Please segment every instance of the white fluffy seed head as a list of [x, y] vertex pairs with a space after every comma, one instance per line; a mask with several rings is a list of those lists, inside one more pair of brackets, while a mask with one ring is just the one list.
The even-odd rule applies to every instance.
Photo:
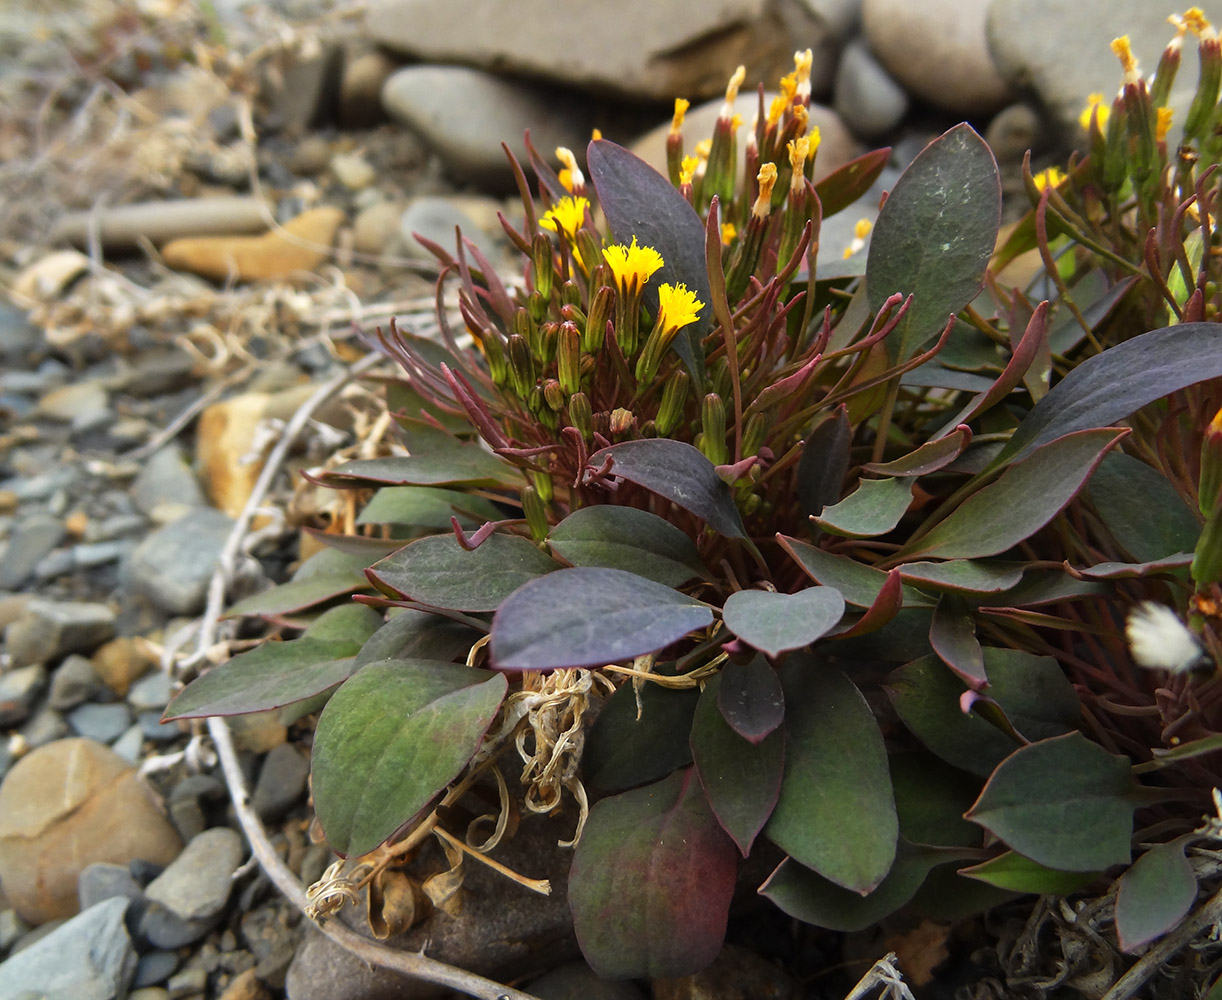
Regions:
[[1174, 611], [1168, 607], [1146, 600], [1130, 610], [1126, 623], [1126, 634], [1134, 661], [1142, 667], [1179, 672], [1189, 670], [1199, 662], [1203, 654], [1203, 650], [1196, 638]]

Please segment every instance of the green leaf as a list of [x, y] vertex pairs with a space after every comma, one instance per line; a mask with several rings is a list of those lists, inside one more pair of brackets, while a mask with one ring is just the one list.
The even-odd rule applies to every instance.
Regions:
[[717, 474], [713, 465], [699, 450], [687, 443], [669, 439], [642, 439], [618, 444], [593, 453], [587, 461], [587, 467], [597, 469], [610, 457], [613, 461], [611, 475], [621, 477], [671, 501], [699, 517], [715, 530], [729, 537], [746, 538], [742, 522], [729, 487]]
[[347, 553], [332, 549], [323, 549], [305, 561], [289, 581], [236, 602], [226, 612], [227, 617], [251, 615], [275, 616], [303, 610], [355, 591], [373, 589], [363, 572], [369, 563], [368, 555]]
[[875, 537], [893, 530], [912, 502], [913, 478], [889, 478], [873, 480], [862, 480], [856, 490], [840, 502], [825, 508], [821, 515], [811, 519], [828, 532], [847, 537]]
[[1203, 322], [1175, 325], [1136, 336], [1080, 363], [1037, 403], [993, 462], [994, 466], [1019, 459], [1044, 444], [1075, 431], [1106, 426], [1123, 419], [1149, 403], [1185, 387], [1222, 376], [1222, 352], [1218, 352], [1218, 324]]
[[1101, 428], [1072, 433], [1042, 446], [1023, 460], [1006, 469], [999, 478], [972, 495], [908, 549], [909, 554], [945, 558], [973, 558], [1001, 553], [1029, 537], [1045, 525], [1071, 501], [1107, 451], [1129, 431], [1112, 428]]
[[630, 571], [665, 586], [677, 586], [697, 576], [708, 576], [694, 543], [684, 532], [664, 519], [645, 511], [625, 506], [598, 505], [577, 509], [554, 527], [547, 538], [550, 548], [573, 565], [605, 567]]
[[786, 699], [786, 763], [779, 801], [766, 828], [767, 836], [796, 860], [844, 888], [863, 894], [876, 888], [889, 871], [895, 856], [898, 827], [886, 753], [878, 724], [865, 699], [845, 675], [823, 666], [812, 669], [802, 664], [789, 664], [780, 671]]
[[935, 472], [949, 464], [960, 455], [971, 441], [971, 430], [965, 425], [960, 425], [943, 437], [924, 443], [905, 456], [885, 463], [867, 463], [861, 467], [866, 471], [886, 476], [913, 477]]
[[438, 487], [406, 486], [402, 487], [383, 487], [376, 492], [357, 517], [356, 524], [396, 524], [443, 531], [451, 530], [450, 518], [456, 515], [464, 528], [503, 518], [504, 514], [488, 500], [458, 491]]
[[1013, 851], [1008, 851], [995, 858], [960, 870], [960, 874], [999, 888], [1022, 893], [1068, 895], [1083, 888], [1100, 877], [1100, 871], [1072, 872], [1051, 869]]
[[776, 729], [759, 743], [751, 743], [733, 730], [724, 718], [718, 706], [719, 690], [723, 677], [720, 673], [707, 681], [696, 708], [690, 739], [693, 760], [710, 805], [720, 824], [735, 842], [744, 857], [748, 856], [755, 838], [766, 823], [778, 799], [784, 765], [784, 733]]
[[[635, 235], [641, 245], [654, 247], [661, 255], [665, 264], [642, 289], [642, 303], [651, 315], [657, 315], [659, 286], [664, 283], [684, 283], [704, 304], [712, 301], [705, 261], [705, 231], [703, 222], [689, 203], [668, 180], [632, 152], [608, 140], [594, 140], [587, 148], [587, 164], [601, 207], [616, 240], [627, 246]], [[689, 370], [697, 387], [704, 385], [704, 356], [699, 341], [712, 327], [712, 309], [706, 306], [697, 320], [678, 334], [673, 346]]]
[[709, 966], [722, 947], [737, 869], [736, 850], [710, 811], [696, 777], [689, 769], [647, 786], [605, 799], [594, 805], [572, 861], [568, 890], [576, 935], [586, 961], [601, 979], [689, 976]]
[[606, 702], [588, 732], [582, 760], [584, 784], [591, 793], [602, 795], [623, 791], [664, 777], [692, 760], [689, 736], [699, 695], [695, 689], [670, 689], [647, 681], [640, 690], [640, 718], [636, 694], [631, 683], [622, 684]]
[[[847, 604], [868, 608], [873, 604], [886, 583], [888, 574], [849, 557], [831, 553], [795, 538], [778, 534], [777, 540], [807, 574], [816, 582], [839, 591]], [[936, 601], [914, 588], [906, 586], [902, 589], [904, 607], [916, 606], [932, 607]]]
[[477, 445], [455, 441], [447, 451], [440, 453], [429, 453], [356, 460], [345, 462], [320, 477], [324, 483], [340, 488], [359, 488], [382, 485], [423, 485], [427, 486], [460, 485], [479, 487], [520, 487], [523, 482], [521, 474], [514, 468]]
[[914, 896], [929, 873], [935, 866], [956, 860], [957, 852], [908, 844], [901, 839], [890, 871], [878, 886], [865, 895], [845, 889], [789, 858], [782, 862], [759, 889], [759, 893], [767, 897], [786, 914], [815, 926], [843, 932], [860, 931], [872, 926], [904, 905]]
[[1176, 553], [1193, 552], [1201, 529], [1201, 524], [1165, 476], [1140, 460], [1121, 452], [1112, 452], [1105, 457], [1090, 480], [1086, 494], [1115, 540], [1137, 563], [1154, 562]]
[[752, 646], [775, 658], [784, 651], [803, 647], [823, 636], [839, 622], [844, 612], [845, 602], [837, 590], [815, 585], [792, 595], [760, 590], [737, 591], [726, 600], [723, 615], [725, 626]]
[[987, 681], [982, 648], [976, 636], [975, 616], [962, 596], [947, 592], [941, 596], [934, 611], [930, 632], [930, 642], [938, 656], [973, 689], [981, 689]]
[[804, 444], [796, 475], [796, 486], [801, 512], [806, 515], [820, 515], [827, 505], [836, 503], [840, 496], [850, 457], [851, 429], [846, 406], [841, 405], [831, 417], [822, 421], [810, 434]]
[[777, 672], [762, 655], [757, 655], [745, 664], [727, 663], [719, 675], [718, 704], [724, 719], [737, 734], [752, 744], [758, 744], [782, 723], [784, 716], [784, 695]]
[[1120, 878], [1115, 903], [1115, 926], [1122, 950], [1131, 953], [1175, 927], [1187, 915], [1196, 899], [1198, 891], [1197, 879], [1192, 866], [1184, 855], [1184, 848], [1193, 838], [1189, 835], [1148, 849]]
[[508, 680], [502, 675], [457, 665], [414, 660], [373, 663], [354, 675], [329, 701], [318, 722], [312, 753], [312, 783], [316, 812], [330, 846], [344, 857], [362, 856], [389, 839], [405, 823], [426, 807], [461, 771], [476, 752], [505, 695]]
[[924, 751], [892, 754], [889, 759], [890, 770], [901, 837], [911, 843], [940, 847], [980, 847], [982, 838], [980, 830], [962, 817], [979, 795], [982, 782], [966, 772], [953, 768]]
[[710, 625], [714, 618], [708, 606], [672, 589], [623, 570], [587, 567], [558, 570], [523, 585], [502, 603], [492, 622], [491, 650], [494, 663], [501, 669], [547, 669], [596, 665], [624, 660], [659, 650], [692, 631]]
[[1025, 564], [1018, 562], [1005, 562], [994, 560], [972, 560], [960, 559], [943, 562], [930, 562], [920, 561], [901, 564], [898, 568], [904, 580], [926, 589], [976, 595], [993, 594], [1007, 590], [1018, 585], [1023, 576]]
[[354, 669], [358, 669], [368, 663], [384, 659], [426, 659], [440, 661], [463, 661], [472, 646], [483, 634], [470, 627], [437, 614], [411, 609], [396, 609], [382, 626], [364, 643], [356, 657]]
[[191, 683], [169, 703], [164, 720], [240, 714], [271, 710], [308, 699], [345, 681], [355, 668], [354, 657], [380, 624], [381, 616], [363, 605], [347, 604], [325, 611], [299, 639], [281, 642], [268, 642], [212, 668]]
[[1078, 732], [1039, 741], [1018, 749], [998, 766], [967, 816], [1020, 853], [1045, 866], [1068, 871], [1095, 871], [1129, 861], [1133, 814], [1136, 804], [1128, 759], [1110, 754]]
[[842, 165], [818, 182], [814, 187], [822, 208], [822, 218], [827, 219], [853, 204], [866, 193], [888, 163], [891, 151], [890, 146], [873, 150]]
[[984, 141], [965, 123], [950, 129], [924, 149], [904, 171], [882, 208], [873, 231], [867, 260], [866, 283], [871, 311], [878, 311], [889, 296], [896, 292], [915, 296], [910, 310], [886, 340], [891, 360], [906, 361], [939, 335], [951, 314], [956, 314], [974, 299], [983, 282], [985, 268], [995, 245], [1000, 222], [1001, 192], [996, 162]]
[[559, 569], [559, 565], [527, 538], [495, 532], [473, 550], [464, 549], [453, 534], [429, 536], [416, 540], [370, 567], [371, 575], [392, 590], [421, 603], [436, 607], [462, 611], [493, 611], [511, 594], [525, 583]]
[[1192, 552], [1180, 552], [1153, 561], [1140, 563], [1108, 562], [1100, 563], [1089, 567], [1075, 568], [1075, 572], [1090, 580], [1135, 579], [1149, 576], [1173, 573], [1178, 570], [1186, 570], [1191, 566], [1194, 557]]
[[[955, 767], [986, 778], [1005, 757], [1016, 749], [1015, 741], [975, 712], [962, 713], [959, 700], [967, 687], [935, 656], [926, 656], [901, 667], [890, 675], [885, 688], [901, 721], [933, 753]], [[1013, 726], [1027, 739], [1037, 740], [1074, 731], [1081, 717], [1077, 696], [1054, 658], [991, 647], [984, 647], [985, 670], [990, 682], [987, 694], [1000, 706]]]

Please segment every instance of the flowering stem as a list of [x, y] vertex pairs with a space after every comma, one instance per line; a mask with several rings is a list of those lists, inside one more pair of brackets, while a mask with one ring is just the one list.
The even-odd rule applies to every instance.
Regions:
[[733, 462], [741, 461], [743, 408], [737, 349], [734, 337], [734, 327], [726, 294], [725, 277], [721, 257], [721, 246], [719, 216], [719, 199], [715, 196], [710, 204], [706, 227], [706, 264], [710, 285], [710, 297], [715, 316], [721, 328], [726, 351], [727, 366], [732, 388], [734, 443]]

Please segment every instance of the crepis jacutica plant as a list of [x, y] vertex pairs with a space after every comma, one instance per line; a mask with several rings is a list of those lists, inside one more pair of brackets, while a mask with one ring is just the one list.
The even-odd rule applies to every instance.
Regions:
[[[990, 149], [967, 124], [940, 135], [877, 197], [886, 148], [822, 174], [809, 113], [809, 51], [745, 127], [733, 110], [743, 71], [734, 74], [712, 137], [687, 148], [677, 101], [664, 176], [615, 143], [595, 137], [584, 162], [560, 148], [558, 172], [528, 143], [535, 184], [511, 155], [524, 210], [520, 226], [501, 219], [522, 271], [506, 281], [469, 239], [437, 247], [439, 341], [391, 328], [376, 343], [404, 372], [386, 391], [403, 443], [393, 454], [334, 465], [315, 478], [364, 504], [352, 533], [334, 532], [290, 582], [235, 605], [301, 634], [242, 654], [193, 681], [169, 707], [173, 718], [279, 709], [288, 720], [317, 715], [311, 784], [320, 830], [344, 862], [314, 889], [318, 914], [368, 888], [374, 927], [391, 934], [374, 899], [425, 839], [438, 837], [451, 866], [422, 885], [437, 906], [450, 907], [462, 858], [483, 860], [528, 811], [571, 817], [569, 898], [578, 939], [594, 970], [608, 977], [681, 975], [701, 969], [719, 952], [742, 858], [758, 851], [776, 863], [757, 891], [788, 914], [830, 930], [860, 929], [905, 906], [949, 919], [1023, 893], [1114, 892], [1117, 946], [1130, 953], [1181, 924], [1216, 865], [1193, 852], [1219, 830], [1205, 822], [1222, 735], [1217, 678], [1222, 569], [1222, 435], [1218, 317], [1219, 41], [1197, 10], [1185, 13], [1152, 81], [1141, 79], [1119, 39], [1125, 81], [1115, 102], [1087, 109], [1085, 154], [1028, 181], [1033, 210], [999, 242], [1000, 182]], [[1166, 105], [1186, 32], [1198, 34], [1202, 75], [1178, 146], [1169, 149]], [[822, 221], [842, 211], [861, 216], [881, 200], [874, 225], [861, 221], [848, 248], [822, 248]], [[1024, 252], [1039, 258], [1021, 288], [1005, 277]]]

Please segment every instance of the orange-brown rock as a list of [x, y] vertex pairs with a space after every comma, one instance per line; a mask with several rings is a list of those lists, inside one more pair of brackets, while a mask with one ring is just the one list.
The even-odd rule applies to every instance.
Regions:
[[147, 643], [139, 638], [129, 637], [120, 637], [109, 641], [96, 650], [91, 659], [94, 671], [110, 690], [120, 697], [126, 696], [133, 682], [150, 669], [155, 662], [155, 657]]
[[94, 862], [125, 864], [138, 858], [166, 865], [182, 850], [181, 838], [156, 805], [151, 792], [141, 782], [135, 769], [106, 745], [87, 739], [74, 738], [55, 741], [35, 750], [15, 763], [0, 786], [0, 880], [10, 903], [25, 920], [36, 925], [53, 919], [70, 917], [78, 913], [77, 882], [82, 869]]
[[207, 237], [189, 237], [172, 241], [163, 248], [163, 258], [168, 266], [220, 281], [228, 280], [231, 275], [244, 282], [287, 277], [295, 272], [313, 270], [329, 258], [333, 240], [345, 214], [339, 208], [328, 206], [306, 211], [278, 229], [259, 236]]

